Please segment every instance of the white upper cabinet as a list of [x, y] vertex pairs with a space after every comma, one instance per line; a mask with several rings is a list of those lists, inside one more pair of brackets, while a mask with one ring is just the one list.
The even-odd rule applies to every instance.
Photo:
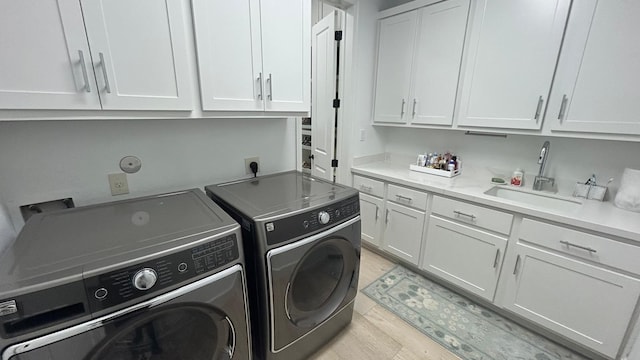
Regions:
[[418, 35], [413, 63], [414, 64], [412, 92], [410, 98], [409, 117], [411, 124], [444, 125], [452, 125], [455, 100], [469, 7], [469, 0], [450, 0], [419, 9], [419, 16]]
[[638, 88], [640, 81], [640, 43], [633, 38], [634, 34], [640, 34], [640, 2], [616, 0], [599, 1], [595, 0], [574, 1], [568, 23], [563, 47], [552, 91], [546, 121], [551, 122], [551, 131], [567, 131], [628, 134], [640, 134], [640, 99]]
[[389, 123], [403, 123], [407, 122], [406, 112], [409, 101], [409, 90], [411, 79], [412, 56], [414, 51], [417, 22], [417, 10], [383, 19], [379, 22], [377, 70], [374, 109], [374, 122]]
[[2, 51], [0, 58], [0, 109], [71, 109], [162, 110], [190, 110], [192, 106], [184, 29], [184, 20], [179, 2], [158, 0], [133, 3], [125, 0], [91, 1], [58, 0], [60, 1], [4, 1], [0, 6], [0, 47]]
[[311, 39], [311, 0], [261, 0], [261, 18], [263, 69], [265, 78], [264, 83], [266, 100], [265, 111], [281, 111], [304, 112], [309, 111], [310, 97]]
[[251, 110], [260, 111], [264, 109], [262, 86], [263, 81], [262, 68], [260, 29], [260, 0], [221, 1], [193, 0], [192, 2], [199, 68], [201, 95], [204, 110]]
[[125, 0], [82, 0], [82, 7], [103, 109], [132, 110], [190, 110], [192, 106], [191, 98], [190, 77], [188, 70], [184, 18], [180, 2], [172, 0], [159, 0], [140, 2], [133, 2]]
[[100, 109], [100, 102], [96, 92], [96, 85], [79, 1], [29, 0], [20, 1], [3, 1], [0, 8], [0, 109]]
[[202, 102], [203, 110], [237, 111], [308, 112], [310, 103], [310, 55], [311, 9], [310, 0], [288, 0], [284, 1], [261, 0], [224, 1], [220, 0], [192, 0]]
[[463, 78], [458, 121], [459, 126], [522, 129], [540, 129], [555, 68], [570, 5], [570, 0], [479, 0], [475, 2], [475, 11], [470, 24], [470, 33]]

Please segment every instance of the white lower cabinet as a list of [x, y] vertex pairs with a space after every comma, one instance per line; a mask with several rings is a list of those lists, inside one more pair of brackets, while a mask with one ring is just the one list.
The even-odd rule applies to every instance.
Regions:
[[360, 195], [361, 233], [361, 239], [377, 247], [381, 247], [381, 230], [383, 206], [383, 199], [362, 193]]
[[[640, 296], [640, 280], [608, 269], [519, 242], [512, 245], [501, 280], [504, 287], [502, 306], [511, 311], [542, 326], [608, 357], [615, 358], [619, 350]], [[546, 233], [539, 233], [541, 237], [546, 237]], [[597, 259], [597, 253], [592, 256]]]
[[456, 285], [488, 300], [493, 300], [507, 243], [507, 238], [500, 236], [433, 215], [430, 215], [427, 233], [425, 240], [424, 253], [421, 268]]
[[422, 236], [425, 219], [425, 212], [394, 203], [386, 200], [386, 206], [384, 222], [383, 248], [390, 253], [414, 265], [418, 265], [420, 250], [421, 250]]

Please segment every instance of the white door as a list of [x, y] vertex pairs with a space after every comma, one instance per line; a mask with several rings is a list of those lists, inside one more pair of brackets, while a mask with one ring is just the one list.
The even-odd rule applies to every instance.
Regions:
[[603, 354], [615, 359], [640, 295], [640, 281], [614, 272], [521, 244], [516, 244], [509, 262], [505, 262], [504, 281], [506, 281], [504, 299], [504, 305], [507, 309]]
[[469, 5], [469, 0], [450, 0], [422, 8], [419, 12], [418, 36], [415, 53], [412, 92], [408, 110], [411, 124], [451, 125], [453, 120], [453, 114], [464, 41]]
[[82, 7], [103, 109], [126, 110], [192, 110], [192, 105], [190, 80], [192, 76], [188, 70], [184, 15], [179, 1], [159, 0], [135, 2], [124, 0], [81, 0]]
[[361, 228], [361, 239], [377, 247], [381, 246], [380, 232], [382, 223], [383, 201], [382, 199], [361, 193], [359, 194], [360, 202]]
[[264, 74], [265, 110], [270, 111], [308, 112], [310, 106], [311, 28], [311, 0], [261, 0], [262, 57]]
[[640, 81], [640, 42], [626, 38], [620, 34], [640, 34], [640, 23], [637, 18], [640, 13], [640, 1], [609, 0], [605, 1], [590, 0], [573, 3], [551, 97], [546, 121], [552, 121], [552, 131], [569, 131], [624, 134], [640, 134], [640, 98], [638, 88]]
[[193, 0], [192, 5], [202, 103], [203, 110], [236, 111], [263, 111], [264, 107], [261, 39], [260, 34], [260, 0], [238, 0], [234, 1], [216, 0]]
[[421, 211], [416, 210], [387, 201], [385, 213], [385, 224], [383, 236], [384, 246], [385, 250], [415, 265], [418, 265], [422, 239], [422, 235], [425, 218], [425, 213]]
[[417, 10], [380, 20], [378, 31], [378, 48], [374, 108], [374, 122], [385, 123], [406, 123], [408, 119], [407, 110], [410, 105], [409, 93], [411, 81], [413, 51], [414, 53], [417, 22]]
[[334, 173], [331, 163], [335, 156], [335, 122], [336, 110], [333, 106], [333, 101], [336, 97], [336, 84], [338, 59], [336, 50], [337, 44], [335, 37], [336, 25], [338, 20], [338, 13], [334, 12], [317, 23], [312, 29], [312, 67], [313, 91], [311, 119], [312, 117], [312, 175], [328, 180], [333, 181]]
[[508, 239], [496, 235], [432, 215], [430, 218], [424, 247], [423, 251], [425, 255], [423, 259], [421, 268], [490, 301], [493, 300]]
[[540, 129], [561, 43], [570, 3], [570, 0], [478, 0], [475, 4], [476, 10], [471, 23], [471, 32], [467, 54], [458, 121], [459, 126], [523, 129]]
[[0, 109], [101, 109], [91, 62], [91, 57], [85, 32], [80, 2], [72, 0], [16, 0], [0, 2]]

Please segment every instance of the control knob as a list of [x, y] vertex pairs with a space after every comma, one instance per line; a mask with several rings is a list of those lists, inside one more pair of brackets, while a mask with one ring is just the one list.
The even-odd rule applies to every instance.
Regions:
[[318, 215], [318, 219], [321, 224], [327, 224], [330, 220], [330, 215], [329, 213], [325, 211], [321, 211]]
[[137, 272], [133, 277], [133, 286], [137, 289], [143, 291], [147, 290], [154, 286], [157, 280], [157, 275], [156, 271], [151, 268], [143, 268]]

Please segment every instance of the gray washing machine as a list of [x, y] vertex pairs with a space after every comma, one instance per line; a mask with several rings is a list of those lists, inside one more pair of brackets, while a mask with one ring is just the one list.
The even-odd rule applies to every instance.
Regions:
[[207, 194], [242, 225], [248, 271], [255, 357], [261, 359], [305, 359], [332, 338], [351, 321], [358, 280], [361, 245], [359, 198], [356, 190], [293, 171], [206, 187]]
[[0, 260], [0, 349], [3, 360], [36, 359], [63, 360], [87, 359], [140, 360], [187, 359], [191, 360], [250, 359], [251, 353], [245, 271], [240, 226], [199, 189], [185, 191], [78, 208], [34, 216], [26, 224], [15, 243]]

